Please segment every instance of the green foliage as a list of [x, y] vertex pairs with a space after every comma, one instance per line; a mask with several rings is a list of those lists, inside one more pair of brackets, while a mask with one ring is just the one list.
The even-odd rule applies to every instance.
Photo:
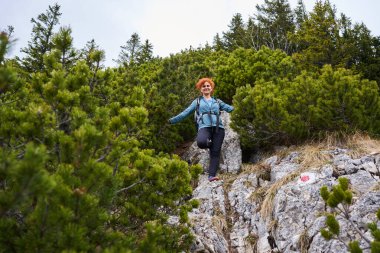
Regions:
[[340, 229], [339, 223], [338, 222], [333, 215], [327, 215], [326, 220], [326, 224], [328, 227], [330, 232], [334, 235], [339, 235]]
[[[321, 236], [327, 240], [337, 239], [341, 242], [346, 243], [343, 238], [340, 237], [340, 226], [338, 222], [335, 217], [340, 216], [350, 222], [351, 228], [356, 234], [357, 232], [366, 244], [371, 248], [371, 252], [379, 252], [380, 240], [380, 231], [377, 227], [377, 223], [375, 222], [367, 224], [373, 238], [373, 242], [369, 240], [352, 221], [350, 215], [350, 206], [352, 203], [352, 193], [349, 187], [349, 179], [341, 176], [338, 180], [338, 184], [332, 187], [331, 191], [328, 190], [327, 186], [321, 186], [320, 193], [322, 198], [328, 206], [332, 208], [330, 213], [326, 213], [326, 228], [323, 228], [319, 231], [321, 232]], [[362, 252], [359, 242], [355, 240], [356, 241], [351, 241], [346, 244], [347, 248], [350, 252]], [[380, 209], [377, 212], [378, 215], [380, 213]], [[380, 220], [378, 216], [378, 220]]]
[[[150, 223], [146, 225], [147, 229], [147, 236], [141, 243], [139, 247], [136, 252], [142, 252], [140, 253], [149, 252], [163, 252], [161, 253], [169, 252], [173, 252], [173, 249], [185, 249], [191, 247], [188, 243], [194, 239], [189, 235], [188, 238], [182, 236], [183, 234], [189, 234], [189, 229], [184, 227], [177, 228], [179, 231], [172, 231], [173, 227], [167, 226], [159, 226], [154, 223]], [[167, 247], [164, 246], [167, 245]]]
[[6, 102], [5, 96], [6, 92], [10, 91], [11, 90], [16, 90], [20, 87], [21, 83], [18, 81], [16, 73], [12, 66], [10, 62], [4, 60], [8, 49], [10, 48], [11, 44], [11, 38], [10, 40], [11, 33], [13, 28], [9, 28], [11, 29], [11, 31], [5, 32], [0, 32], [0, 99], [2, 99], [2, 102]]
[[13, 27], [9, 27], [9, 28], [8, 32], [4, 31], [0, 31], [0, 64], [4, 64], [3, 63], [5, 59], [6, 52], [8, 51], [10, 43], [10, 38], [11, 34], [13, 31]]
[[137, 53], [139, 50], [141, 46], [140, 36], [136, 33], [133, 33], [130, 38], [123, 47], [122, 45], [121, 47], [121, 51], [117, 60], [115, 61], [119, 64], [125, 66], [132, 65], [136, 62]]
[[371, 253], [375, 253], [380, 252], [380, 241], [378, 240], [371, 243]]
[[123, 47], [122, 45], [121, 48], [121, 52], [120, 52], [117, 60], [115, 61], [120, 65], [126, 67], [132, 67], [136, 64], [140, 64], [148, 62], [154, 59], [153, 54], [153, 45], [148, 41], [150, 40], [145, 40], [144, 44], [141, 43], [140, 37], [137, 33], [133, 33], [130, 38]]
[[[21, 252], [38, 251], [47, 252], [66, 251], [77, 252], [94, 251], [100, 249], [118, 252], [130, 249], [139, 252], [154, 248], [160, 252], [187, 251], [193, 239], [187, 224], [188, 220], [187, 214], [197, 203], [187, 200], [192, 192], [191, 181], [196, 179], [201, 172], [200, 166], [190, 166], [178, 157], [157, 153], [151, 149], [143, 149], [144, 141], [151, 136], [149, 125], [149, 113], [144, 100], [145, 88], [136, 86], [128, 90], [121, 74], [112, 69], [102, 70], [99, 65], [101, 58], [92, 58], [96, 45], [89, 48], [87, 62], [70, 57], [71, 39], [69, 30], [61, 30], [53, 40], [57, 48], [44, 55], [43, 71], [27, 74], [28, 81], [17, 74], [18, 69], [9, 63], [0, 64], [0, 80], [4, 80], [0, 97], [0, 112], [2, 116], [0, 123], [0, 252], [16, 251]], [[175, 225], [167, 224], [168, 216], [180, 216], [180, 222]]]
[[326, 201], [328, 200], [329, 196], [329, 192], [327, 186], [322, 186], [320, 190], [320, 194], [323, 200]]
[[64, 68], [67, 70], [75, 63], [77, 57], [77, 53], [75, 49], [73, 47], [73, 39], [71, 35], [71, 31], [72, 32], [70, 27], [62, 27], [64, 28], [60, 28], [59, 32], [53, 36], [52, 40], [53, 46], [54, 49], [59, 51], [59, 62], [62, 66]]
[[[306, 10], [306, 8], [304, 4], [303, 0], [298, 0], [296, 8], [294, 10], [295, 25], [297, 30], [300, 29], [301, 25], [308, 19], [308, 14]], [[300, 45], [297, 46], [300, 47]]]
[[329, 206], [333, 208], [337, 207], [340, 203], [342, 203], [350, 205], [352, 201], [352, 192], [348, 189], [349, 184], [349, 180], [347, 178], [341, 177], [338, 179], [339, 183], [338, 185], [332, 187], [332, 191], [330, 193], [328, 190], [326, 186], [324, 186], [320, 189], [320, 193], [322, 197], [327, 204]]
[[[93, 73], [93, 81], [95, 79], [96, 75], [96, 71], [103, 67], [102, 63], [105, 59], [105, 54], [104, 50], [99, 49], [99, 46], [96, 44], [94, 39], [90, 40], [92, 41], [87, 42], [86, 46], [80, 52], [80, 58], [85, 60], [87, 65]], [[94, 85], [90, 85], [91, 88]]]
[[20, 60], [22, 66], [24, 70], [31, 73], [43, 70], [44, 66], [43, 58], [45, 53], [50, 52], [53, 46], [53, 40], [52, 42], [55, 27], [59, 23], [59, 19], [62, 14], [60, 11], [60, 7], [57, 3], [52, 6], [49, 6], [48, 10], [44, 13], [39, 15], [36, 19], [32, 18], [31, 22], [33, 23], [32, 38], [30, 42], [28, 42], [28, 47], [20, 49], [27, 56]]
[[375, 82], [361, 79], [350, 71], [345, 69], [339, 69], [335, 71], [330, 66], [326, 65], [319, 74], [304, 72], [292, 79], [284, 78], [271, 81], [257, 81], [254, 87], [246, 86], [238, 89], [234, 98], [235, 111], [232, 113], [233, 127], [240, 135], [244, 146], [251, 147], [255, 145], [262, 146], [275, 144], [285, 144], [296, 143], [306, 139], [321, 135], [325, 132], [343, 132], [347, 133], [357, 130], [363, 130], [375, 135], [380, 134], [380, 100], [378, 88]]
[[320, 230], [320, 231], [323, 238], [326, 238], [324, 239], [329, 240], [333, 238], [333, 233], [332, 233], [329, 231], [323, 228]]
[[365, 78], [379, 82], [379, 41], [378, 37], [373, 37], [367, 27], [362, 23], [352, 24], [350, 19], [342, 13], [340, 19], [336, 14], [336, 10], [329, 1], [317, 1], [312, 12], [307, 15], [303, 10], [302, 4], [296, 8], [295, 12], [297, 16], [297, 24], [298, 28], [293, 33], [289, 33], [289, 40], [298, 49], [292, 56], [305, 69], [312, 69], [316, 70], [326, 64], [329, 64], [335, 67], [340, 67], [349, 68], [358, 71], [363, 74]]
[[342, 13], [338, 17], [336, 8], [328, 1], [316, 1], [312, 11], [308, 14], [302, 0], [298, 1], [296, 8], [292, 11], [288, 0], [265, 0], [263, 4], [256, 6], [256, 14], [245, 22], [239, 13], [235, 14], [222, 37], [218, 34], [214, 37], [213, 48], [217, 51], [224, 50], [231, 52], [240, 48], [259, 50], [264, 46], [274, 50], [281, 50], [292, 57], [298, 64], [301, 69], [316, 71], [324, 65], [328, 64], [337, 67], [349, 68], [360, 73], [366, 78], [377, 81], [380, 86], [379, 69], [380, 43], [379, 37], [372, 36], [370, 30], [362, 23], [352, 23], [350, 18]]
[[360, 247], [358, 242], [356, 241], [352, 241], [354, 242], [350, 242], [349, 245], [349, 251], [352, 253], [361, 253], [362, 251]]
[[380, 230], [378, 229], [377, 228], [377, 224], [375, 223], [371, 223], [369, 224], [368, 225], [368, 226], [371, 231], [372, 236], [373, 236], [376, 241], [380, 241]]
[[338, 181], [341, 189], [344, 191], [348, 190], [349, 184], [349, 179], [344, 177], [340, 177], [339, 179], [338, 177]]
[[217, 64], [215, 81], [217, 85], [217, 93], [220, 98], [225, 101], [231, 101], [238, 88], [248, 85], [254, 86], [257, 81], [272, 81], [284, 78], [290, 78], [298, 73], [297, 67], [291, 59], [283, 52], [279, 50], [271, 50], [267, 47], [263, 47], [257, 52], [251, 49], [244, 49], [240, 48], [225, 56], [223, 55], [218, 59]]
[[306, 68], [321, 67], [326, 64], [336, 65], [339, 60], [336, 53], [338, 46], [337, 44], [339, 40], [339, 31], [338, 22], [336, 19], [335, 10], [331, 5], [329, 1], [317, 1], [311, 13], [310, 12], [309, 18], [302, 23], [300, 29], [290, 37], [294, 44], [308, 45], [305, 48], [301, 49], [300, 53], [294, 54], [294, 58], [301, 62]]
[[[216, 84], [216, 96], [236, 106], [232, 116], [233, 126], [238, 132], [245, 147], [296, 142], [319, 136], [326, 131], [348, 132], [360, 129], [376, 135], [380, 133], [380, 104], [378, 85], [354, 73], [361, 72], [363, 76], [378, 81], [379, 55], [379, 39], [372, 36], [364, 24], [352, 26], [349, 19], [337, 19], [329, 3], [318, 2], [310, 16], [305, 11], [301, 1], [295, 13], [291, 13], [287, 1], [275, 0], [257, 7], [259, 15], [245, 23], [240, 14], [236, 14], [222, 37], [216, 36], [214, 47], [192, 48], [163, 59], [152, 57], [153, 45], [147, 40], [142, 44], [137, 33], [122, 47], [118, 68], [104, 68], [105, 52], [92, 40], [80, 51], [74, 48], [70, 27], [57, 28], [61, 14], [59, 5], [50, 6], [45, 13], [32, 20], [33, 30], [23, 59], [6, 59], [6, 53], [12, 43], [11, 30], [0, 34], [0, 252], [60, 251], [65, 252], [187, 252], [193, 239], [189, 227], [188, 212], [200, 204], [195, 200], [187, 200], [192, 192], [192, 184], [203, 170], [199, 165], [190, 166], [176, 156], [163, 153], [173, 151], [181, 142], [193, 140], [196, 131], [191, 118], [176, 126], [168, 126], [167, 119], [183, 110], [198, 95], [193, 86], [200, 77], [212, 77]], [[348, 182], [343, 179], [330, 192], [326, 186], [320, 190], [322, 197], [331, 208], [350, 205], [353, 199]], [[329, 240], [339, 235], [339, 224], [332, 215], [327, 221], [329, 228], [321, 230], [322, 235]], [[374, 223], [368, 226], [375, 241], [371, 242], [372, 252], [378, 252], [379, 231]], [[175, 224], [166, 222], [170, 216], [178, 216], [179, 222]], [[337, 65], [353, 69], [334, 69]], [[299, 54], [289, 56], [295, 49]], [[358, 250], [354, 242], [351, 250]], [[333, 64], [320, 68], [325, 63]], [[380, 209], [376, 215], [380, 220]]]
[[265, 46], [273, 50], [278, 49], [282, 50], [288, 54], [291, 54], [294, 50], [294, 45], [289, 41], [288, 34], [294, 32], [295, 28], [294, 15], [290, 7], [289, 1], [285, 0], [265, 0], [263, 5], [256, 5], [257, 13], [255, 16], [256, 24], [252, 25], [251, 31], [253, 31], [251, 35], [252, 40], [255, 41], [254, 45], [259, 47]]
[[229, 25], [228, 24], [229, 29], [230, 30], [224, 33], [223, 34], [223, 48], [229, 51], [232, 51], [238, 48], [242, 48], [247, 47], [246, 32], [246, 30], [245, 25], [243, 21], [242, 16], [239, 12], [233, 16], [231, 21]]

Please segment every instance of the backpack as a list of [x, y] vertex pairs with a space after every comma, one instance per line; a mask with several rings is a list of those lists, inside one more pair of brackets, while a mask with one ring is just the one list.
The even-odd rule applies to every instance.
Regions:
[[[194, 122], [197, 130], [199, 126], [199, 122], [204, 114], [210, 114], [208, 113], [204, 113], [200, 114], [199, 112], [200, 100], [201, 96], [200, 96], [198, 97], [197, 98], [197, 103], [196, 108], [194, 114]], [[219, 107], [219, 115], [217, 115], [217, 129], [219, 126], [219, 118], [221, 113], [220, 108], [220, 104], [221, 100], [220, 99], [216, 99], [217, 102]]]

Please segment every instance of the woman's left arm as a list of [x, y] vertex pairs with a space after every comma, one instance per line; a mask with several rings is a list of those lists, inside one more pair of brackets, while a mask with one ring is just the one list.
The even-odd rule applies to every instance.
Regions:
[[220, 109], [223, 111], [225, 111], [229, 113], [233, 111], [234, 109], [234, 107], [220, 100], [219, 99]]

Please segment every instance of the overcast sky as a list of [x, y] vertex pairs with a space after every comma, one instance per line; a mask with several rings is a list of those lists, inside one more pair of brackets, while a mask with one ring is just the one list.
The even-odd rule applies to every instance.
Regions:
[[[116, 59], [120, 51], [120, 46], [124, 45], [134, 32], [138, 33], [142, 41], [149, 40], [153, 45], [154, 55], [164, 57], [190, 47], [204, 46], [207, 42], [211, 45], [216, 34], [228, 30], [228, 26], [234, 14], [241, 13], [245, 22], [256, 13], [256, 4], [263, 4], [265, 0], [101, 0], [0, 0], [0, 30], [4, 30], [9, 24], [15, 28], [14, 37], [18, 39], [10, 55], [19, 55], [20, 48], [26, 47], [31, 37], [32, 25], [30, 20], [45, 12], [49, 6], [57, 2], [61, 7], [62, 15], [60, 19], [60, 26], [71, 26], [74, 45], [77, 49], [83, 48], [88, 40], [93, 39], [106, 53], [106, 66], [114, 66], [112, 59]], [[354, 22], [362, 22], [367, 26], [374, 36], [380, 36], [380, 0], [330, 0], [336, 7], [338, 13], [344, 13]], [[304, 0], [308, 11], [312, 10], [315, 0]], [[293, 9], [296, 5], [298, 0], [288, 0]]]

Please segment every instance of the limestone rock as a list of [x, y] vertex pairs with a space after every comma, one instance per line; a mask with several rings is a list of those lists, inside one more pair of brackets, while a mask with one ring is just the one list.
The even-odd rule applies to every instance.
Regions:
[[[351, 207], [351, 221], [366, 235], [371, 239], [367, 224], [376, 220], [375, 213], [380, 207], [380, 194], [379, 187], [380, 181], [375, 170], [380, 167], [380, 160], [378, 155], [368, 155], [355, 159], [350, 156], [347, 148], [322, 151], [331, 155], [331, 160], [318, 167], [308, 168], [303, 168], [299, 161], [299, 152], [293, 152], [282, 159], [277, 156], [270, 157], [261, 163], [271, 169], [271, 181], [262, 180], [254, 171], [243, 171], [238, 174], [228, 174], [223, 177], [226, 181], [208, 182], [206, 176], [201, 176], [198, 186], [194, 191], [193, 197], [201, 202], [199, 208], [193, 210], [190, 215], [196, 240], [193, 245], [192, 252], [210, 252], [247, 253], [256, 252], [260, 253], [279, 252], [289, 253], [294, 252], [337, 252], [348, 252], [346, 247], [343, 243], [336, 240], [326, 241], [320, 234], [320, 229], [325, 226], [325, 218], [322, 214], [326, 211], [326, 206], [320, 195], [320, 188], [324, 185], [331, 187], [336, 185], [339, 176], [349, 178], [354, 195], [354, 201]], [[340, 219], [342, 239], [348, 242], [350, 238], [358, 238], [363, 247], [367, 245], [347, 221]], [[300, 175], [290, 178], [285, 176], [298, 171]]]

